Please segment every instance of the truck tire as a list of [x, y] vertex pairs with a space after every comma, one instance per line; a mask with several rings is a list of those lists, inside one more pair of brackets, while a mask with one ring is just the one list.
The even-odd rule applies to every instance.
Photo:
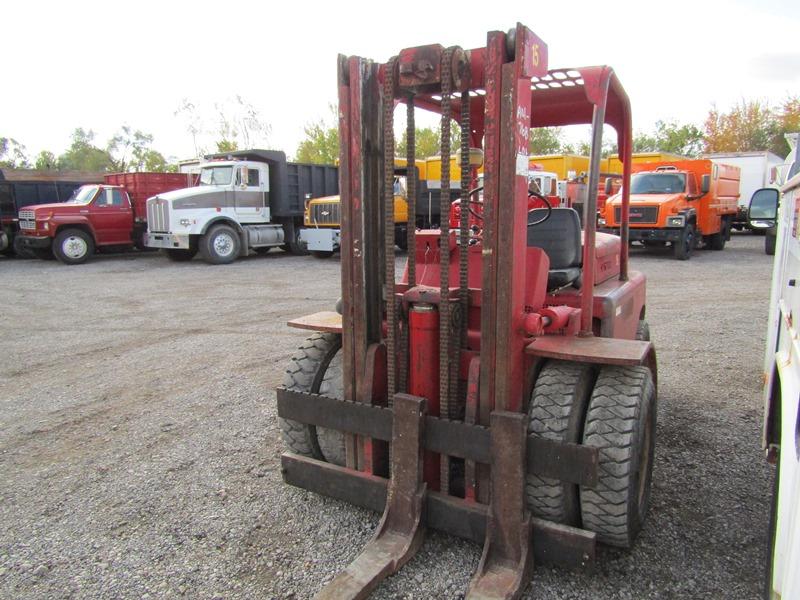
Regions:
[[771, 233], [768, 230], [765, 235], [765, 252], [767, 255], [774, 256], [776, 249], [776, 235]]
[[626, 367], [605, 365], [601, 369], [593, 389], [586, 415], [583, 436], [583, 445], [599, 448], [598, 483], [594, 488], [580, 486], [582, 526], [596, 533], [599, 542], [628, 549], [640, 531], [648, 511], [656, 430], [656, 397], [650, 369], [643, 366]]
[[[335, 398], [343, 398], [343, 381], [341, 343], [341, 335], [330, 333], [315, 333], [309, 337], [292, 357], [289, 365], [285, 372], [283, 384], [289, 390], [323, 394]], [[295, 421], [278, 417], [284, 443], [292, 452], [322, 460], [341, 466], [345, 465], [345, 453], [344, 436], [342, 432], [300, 423]]]
[[636, 332], [635, 339], [639, 341], [650, 341], [650, 331], [648, 321], [641, 319], [638, 323]]
[[687, 260], [691, 258], [696, 243], [695, 238], [695, 230], [693, 222], [686, 224], [681, 232], [679, 239], [673, 243], [673, 255], [678, 260]]
[[167, 249], [165, 251], [168, 259], [174, 262], [186, 262], [190, 261], [194, 258], [197, 253], [197, 249]]
[[311, 255], [315, 257], [315, 258], [324, 259], [330, 258], [334, 255], [334, 251], [310, 251]]
[[[544, 366], [537, 377], [531, 396], [528, 414], [528, 435], [564, 442], [580, 443], [585, 412], [594, 381], [594, 370], [589, 364], [563, 361], [549, 361]], [[526, 502], [534, 515], [555, 522], [576, 526], [580, 524], [580, 505], [577, 485], [533, 474], [526, 474]]]
[[94, 241], [91, 235], [80, 229], [65, 229], [58, 233], [54, 239], [52, 247], [53, 253], [58, 260], [64, 264], [70, 265], [81, 264], [85, 262], [94, 253]]
[[239, 255], [241, 244], [238, 232], [228, 225], [218, 225], [211, 228], [201, 239], [199, 243], [199, 252], [203, 260], [211, 264], [228, 264], [236, 260]]

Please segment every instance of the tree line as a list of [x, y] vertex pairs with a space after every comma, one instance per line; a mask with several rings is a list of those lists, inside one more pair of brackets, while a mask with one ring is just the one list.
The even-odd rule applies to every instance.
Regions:
[[[783, 134], [800, 131], [800, 96], [789, 96], [775, 105], [761, 100], [743, 100], [725, 112], [712, 106], [702, 124], [657, 121], [650, 131], [634, 133], [632, 152], [666, 152], [692, 157], [705, 153], [759, 151], [768, 150], [782, 157], [790, 151]], [[0, 167], [96, 171], [177, 171], [177, 164], [153, 148], [153, 135], [124, 125], [104, 144], [98, 144], [93, 130], [81, 128], [74, 129], [68, 149], [58, 156], [46, 149], [31, 159], [24, 145], [12, 138], [0, 137]], [[192, 138], [196, 156], [201, 156], [209, 151], [228, 152], [242, 148], [269, 147], [270, 126], [252, 105], [238, 96], [221, 103], [215, 103], [211, 111], [184, 99], [174, 115], [183, 120], [187, 132]], [[339, 158], [339, 140], [336, 105], [329, 105], [329, 115], [304, 126], [304, 136], [293, 156], [299, 162], [334, 164]], [[570, 154], [589, 155], [589, 141], [570, 142], [563, 127], [531, 129], [529, 148], [531, 154]], [[418, 157], [434, 156], [440, 152], [440, 132], [438, 127], [431, 128], [421, 127], [415, 131], [415, 152]], [[454, 122], [451, 128], [451, 149], [456, 150], [460, 144], [460, 130]], [[396, 150], [399, 157], [406, 154], [406, 132], [397, 141]], [[617, 153], [616, 143], [604, 143], [603, 155]]]
[[[705, 153], [725, 152], [770, 151], [782, 157], [790, 151], [783, 134], [800, 131], [800, 96], [789, 96], [775, 106], [761, 100], [743, 100], [727, 111], [721, 111], [712, 106], [703, 124], [681, 123], [674, 121], [657, 121], [651, 130], [646, 132], [638, 131], [633, 136], [632, 152], [666, 152], [692, 157]], [[339, 141], [335, 119], [327, 118], [309, 123], [304, 129], [305, 138], [298, 147], [296, 158], [300, 162], [333, 163], [338, 159]], [[562, 127], [530, 129], [529, 152], [533, 155], [560, 154], [590, 155], [589, 140], [576, 143], [569, 141]], [[440, 128], [417, 128], [415, 135], [415, 154], [420, 157], [438, 155], [440, 146]], [[459, 129], [455, 125], [451, 130], [451, 149], [459, 148]], [[398, 156], [405, 156], [406, 136], [404, 132], [396, 147]], [[616, 143], [604, 143], [603, 150], [604, 157], [617, 152]], [[335, 117], [336, 108], [331, 105], [330, 110]]]

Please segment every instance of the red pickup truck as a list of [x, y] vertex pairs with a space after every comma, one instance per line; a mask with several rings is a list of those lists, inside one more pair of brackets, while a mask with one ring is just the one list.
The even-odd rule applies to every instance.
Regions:
[[194, 175], [174, 173], [122, 173], [105, 175], [105, 183], [80, 186], [67, 202], [22, 207], [19, 212], [20, 233], [17, 237], [22, 247], [31, 249], [36, 256], [43, 259], [56, 258], [64, 264], [79, 264], [84, 262], [99, 248], [135, 247], [144, 250], [143, 237], [147, 230], [146, 199], [168, 191], [190, 187], [194, 184]]

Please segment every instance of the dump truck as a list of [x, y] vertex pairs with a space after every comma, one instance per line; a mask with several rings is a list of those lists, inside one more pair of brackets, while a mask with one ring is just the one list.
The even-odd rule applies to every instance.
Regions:
[[[304, 218], [304, 228], [300, 234], [300, 239], [307, 247], [311, 254], [319, 258], [329, 258], [341, 248], [340, 200], [339, 195], [308, 200], [305, 205]], [[413, 174], [416, 178], [413, 187], [416, 191], [416, 206], [415, 215], [416, 227], [428, 227], [439, 222], [439, 191], [441, 172], [441, 159], [438, 155], [422, 159], [416, 160], [416, 168]], [[395, 161], [394, 175], [395, 205], [395, 240], [398, 247], [403, 250], [407, 250], [408, 206], [409, 172], [405, 159], [397, 157]], [[451, 171], [456, 178], [460, 176], [458, 155], [453, 155], [450, 162]], [[474, 151], [471, 160], [475, 162], [480, 160]], [[454, 182], [454, 188], [458, 187]]]
[[104, 183], [85, 185], [78, 188], [70, 199], [62, 203], [53, 203], [22, 207], [19, 212], [20, 234], [18, 238], [21, 247], [31, 250], [38, 258], [45, 259], [55, 258], [64, 264], [73, 265], [82, 264], [94, 254], [95, 250], [133, 248], [144, 250], [144, 237], [147, 227], [145, 206], [148, 196], [193, 185], [193, 176], [177, 173], [161, 173], [140, 172], [110, 174], [104, 175]]
[[[596, 558], [596, 542], [629, 549], [646, 521], [655, 448], [657, 361], [646, 323], [646, 276], [628, 268], [629, 167], [623, 174], [621, 237], [596, 232], [595, 219], [580, 220], [575, 209], [549, 206], [529, 210], [528, 146], [530, 128], [592, 123], [592, 139], [586, 212], [595, 214], [604, 123], [615, 128], [622, 161], [629, 166], [632, 141], [630, 103], [611, 67], [548, 70], [548, 46], [528, 28], [520, 24], [509, 32], [489, 31], [486, 46], [468, 50], [436, 44], [403, 49], [383, 64], [355, 56], [339, 56], [341, 249], [341, 312], [327, 311], [293, 319], [290, 325], [312, 333], [292, 358], [277, 393], [277, 411], [287, 451], [280, 458], [285, 482], [384, 513], [374, 535], [354, 561], [321, 589], [317, 599], [364, 598], [411, 559], [424, 542], [427, 529], [437, 529], [483, 544], [483, 555], [466, 593], [467, 598], [519, 598], [539, 561], [589, 569]], [[439, 114], [446, 129], [455, 118], [461, 127], [461, 174], [457, 194], [446, 165], [440, 179], [440, 226], [436, 229], [408, 229], [408, 256], [400, 274], [395, 261], [393, 172], [381, 166], [394, 163], [394, 104], [406, 103], [406, 125], [412, 129], [417, 107]], [[470, 145], [485, 151], [483, 186], [468, 160]], [[454, 199], [475, 210], [460, 210], [458, 228], [449, 227]], [[450, 136], [441, 135], [441, 156], [451, 155]], [[413, 143], [408, 145], [407, 164], [415, 164]], [[413, 202], [409, 205], [409, 223], [415, 220]]]
[[145, 242], [148, 247], [162, 249], [172, 261], [189, 261], [198, 253], [207, 262], [213, 264], [227, 264], [251, 252], [264, 253], [274, 248], [282, 248], [293, 254], [307, 254], [306, 245], [301, 239], [305, 201], [338, 193], [337, 167], [331, 165], [319, 165], [287, 162], [285, 152], [254, 149], [208, 155], [199, 167], [198, 186], [156, 195], [147, 201], [148, 229]]
[[800, 350], [797, 343], [798, 333], [796, 316], [800, 310], [800, 296], [796, 293], [800, 274], [800, 214], [797, 209], [800, 204], [800, 162], [795, 155], [786, 173], [788, 180], [779, 191], [773, 188], [763, 188], [764, 195], [772, 196], [773, 207], [777, 207], [779, 192], [782, 196], [777, 221], [777, 239], [771, 289], [763, 375], [763, 390], [764, 412], [762, 436], [762, 446], [768, 463], [775, 465], [769, 526], [765, 598], [772, 600], [800, 597], [800, 508], [800, 453], [797, 448], [800, 437]]
[[[630, 232], [630, 240], [639, 242], [647, 247], [661, 247], [671, 243], [674, 257], [680, 260], [688, 260], [695, 249], [703, 245], [713, 250], [723, 250], [729, 237], [733, 220], [738, 210], [739, 182], [740, 171], [738, 167], [715, 163], [708, 159], [632, 164]], [[622, 199], [619, 194], [607, 202], [599, 223], [602, 231], [620, 234]]]
[[21, 207], [44, 204], [65, 202], [73, 195], [74, 191], [82, 185], [92, 183], [102, 183], [104, 174], [94, 172], [27, 169], [0, 169], [0, 253], [25, 257], [33, 257], [33, 253], [22, 247], [16, 238], [19, 232], [18, 212]]

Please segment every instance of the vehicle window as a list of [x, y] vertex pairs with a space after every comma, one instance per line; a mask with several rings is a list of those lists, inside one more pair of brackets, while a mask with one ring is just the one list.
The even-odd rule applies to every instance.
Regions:
[[69, 203], [86, 205], [90, 203], [94, 197], [98, 189], [98, 186], [89, 185], [83, 186], [76, 189], [71, 197], [66, 201]]
[[71, 183], [60, 183], [57, 185], [58, 195], [58, 201], [63, 202], [67, 201], [80, 186], [79, 184]]
[[120, 189], [113, 189], [109, 190], [111, 198], [111, 205], [118, 207], [122, 207], [123, 203], [122, 193]]
[[631, 186], [631, 194], [653, 194], [676, 193], [685, 191], [685, 174], [681, 173], [642, 173], [633, 176]]
[[110, 190], [106, 189], [101, 189], [98, 195], [96, 200], [95, 205], [105, 207], [110, 205]]
[[202, 169], [200, 176], [200, 185], [229, 185], [233, 178], [233, 166], [221, 166], [219, 167], [207, 167]]
[[248, 169], [248, 180], [247, 185], [251, 187], [257, 187], [260, 185], [259, 174], [259, 169]]

